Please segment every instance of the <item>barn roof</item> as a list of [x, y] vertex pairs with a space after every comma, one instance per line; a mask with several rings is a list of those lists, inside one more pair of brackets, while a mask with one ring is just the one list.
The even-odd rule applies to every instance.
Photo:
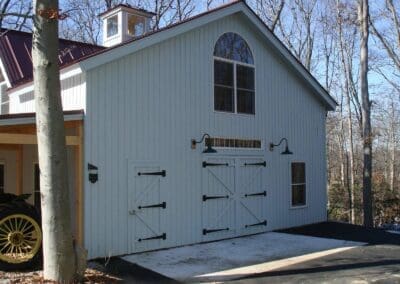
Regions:
[[[33, 80], [33, 73], [31, 49], [32, 49], [32, 33], [2, 29], [0, 36], [0, 58], [1, 60], [11, 87]], [[84, 57], [95, 52], [102, 50], [104, 47], [94, 45], [70, 40], [60, 39], [59, 42], [59, 54], [58, 58], [60, 67], [63, 67]]]

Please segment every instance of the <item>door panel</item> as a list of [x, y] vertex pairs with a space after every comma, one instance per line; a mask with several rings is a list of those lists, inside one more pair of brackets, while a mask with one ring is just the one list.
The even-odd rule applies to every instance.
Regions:
[[239, 158], [236, 165], [237, 169], [236, 173], [237, 177], [238, 185], [236, 190], [237, 194], [237, 229], [239, 234], [250, 234], [265, 231], [266, 227], [266, 203], [267, 193], [264, 182], [265, 172], [265, 166], [263, 158]]
[[163, 182], [165, 178], [162, 173], [163, 169], [159, 166], [148, 164], [142, 164], [138, 165], [133, 164], [129, 166], [129, 214], [130, 214], [131, 236], [130, 236], [132, 247], [131, 251], [137, 252], [158, 249], [164, 245], [166, 238], [165, 226], [162, 222], [162, 216], [167, 208], [167, 204], [163, 198]]
[[202, 190], [202, 204], [203, 230], [202, 232], [204, 241], [230, 237], [235, 234], [235, 204], [234, 200], [235, 188], [235, 160], [227, 158], [211, 158], [204, 161], [208, 164], [203, 163], [202, 174]]

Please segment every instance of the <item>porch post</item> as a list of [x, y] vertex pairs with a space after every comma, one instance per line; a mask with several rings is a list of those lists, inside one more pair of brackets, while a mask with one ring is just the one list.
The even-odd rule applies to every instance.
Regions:
[[23, 192], [23, 145], [18, 145], [16, 151], [16, 193], [17, 195], [21, 195]]
[[77, 243], [83, 246], [83, 214], [83, 161], [83, 124], [81, 120], [77, 124], [77, 134], [79, 141], [78, 145], [75, 148], [75, 164], [76, 162], [75, 171], [75, 196], [76, 203], [75, 201], [76, 207], [76, 233]]

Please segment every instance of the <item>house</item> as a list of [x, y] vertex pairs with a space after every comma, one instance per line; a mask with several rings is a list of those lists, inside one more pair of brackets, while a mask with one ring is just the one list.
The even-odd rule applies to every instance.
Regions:
[[[101, 15], [104, 22], [104, 48], [60, 39], [60, 57], [62, 93], [68, 149], [70, 190], [72, 200], [75, 238], [85, 246], [91, 258], [133, 253], [229, 238], [318, 222], [326, 220], [326, 177], [325, 120], [328, 111], [334, 110], [336, 102], [270, 31], [244, 1], [234, 2], [156, 31], [149, 31], [149, 23], [153, 14], [121, 4]], [[30, 34], [7, 30], [0, 39], [1, 78], [0, 153], [0, 191], [33, 194], [30, 201], [37, 205], [40, 199], [38, 177], [30, 48], [31, 44]]]

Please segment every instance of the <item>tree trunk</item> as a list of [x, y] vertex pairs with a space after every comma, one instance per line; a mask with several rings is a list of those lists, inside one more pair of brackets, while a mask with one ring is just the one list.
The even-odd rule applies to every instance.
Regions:
[[351, 107], [350, 88], [349, 72], [347, 71], [351, 68], [346, 61], [345, 52], [345, 45], [343, 35], [343, 20], [338, 1], [336, 2], [339, 33], [339, 37], [340, 53], [341, 62], [344, 73], [344, 81], [345, 87], [344, 92], [346, 96], [346, 109], [348, 113], [347, 120], [348, 133], [349, 145], [349, 161], [350, 163], [348, 172], [350, 172], [350, 181], [348, 185], [349, 189], [349, 199], [350, 221], [353, 225], [355, 223], [354, 196], [355, 183], [354, 170], [354, 153], [353, 132], [352, 111]]
[[42, 216], [44, 272], [45, 279], [66, 283], [72, 282], [75, 275], [75, 256], [71, 228], [70, 201], [68, 188], [67, 157], [62, 105], [61, 101], [58, 59], [58, 0], [34, 0], [34, 23], [32, 52], [34, 75], [34, 86], [39, 159], [40, 171], [40, 181]]
[[364, 160], [363, 163], [363, 198], [364, 220], [364, 226], [369, 227], [373, 227], [372, 194], [372, 144], [371, 121], [371, 103], [369, 98], [368, 77], [368, 49], [369, 27], [369, 20], [368, 22], [369, 13], [368, 0], [359, 0], [359, 9], [360, 31], [361, 40], [360, 49], [360, 79], [362, 103], [362, 115], [363, 153]]

